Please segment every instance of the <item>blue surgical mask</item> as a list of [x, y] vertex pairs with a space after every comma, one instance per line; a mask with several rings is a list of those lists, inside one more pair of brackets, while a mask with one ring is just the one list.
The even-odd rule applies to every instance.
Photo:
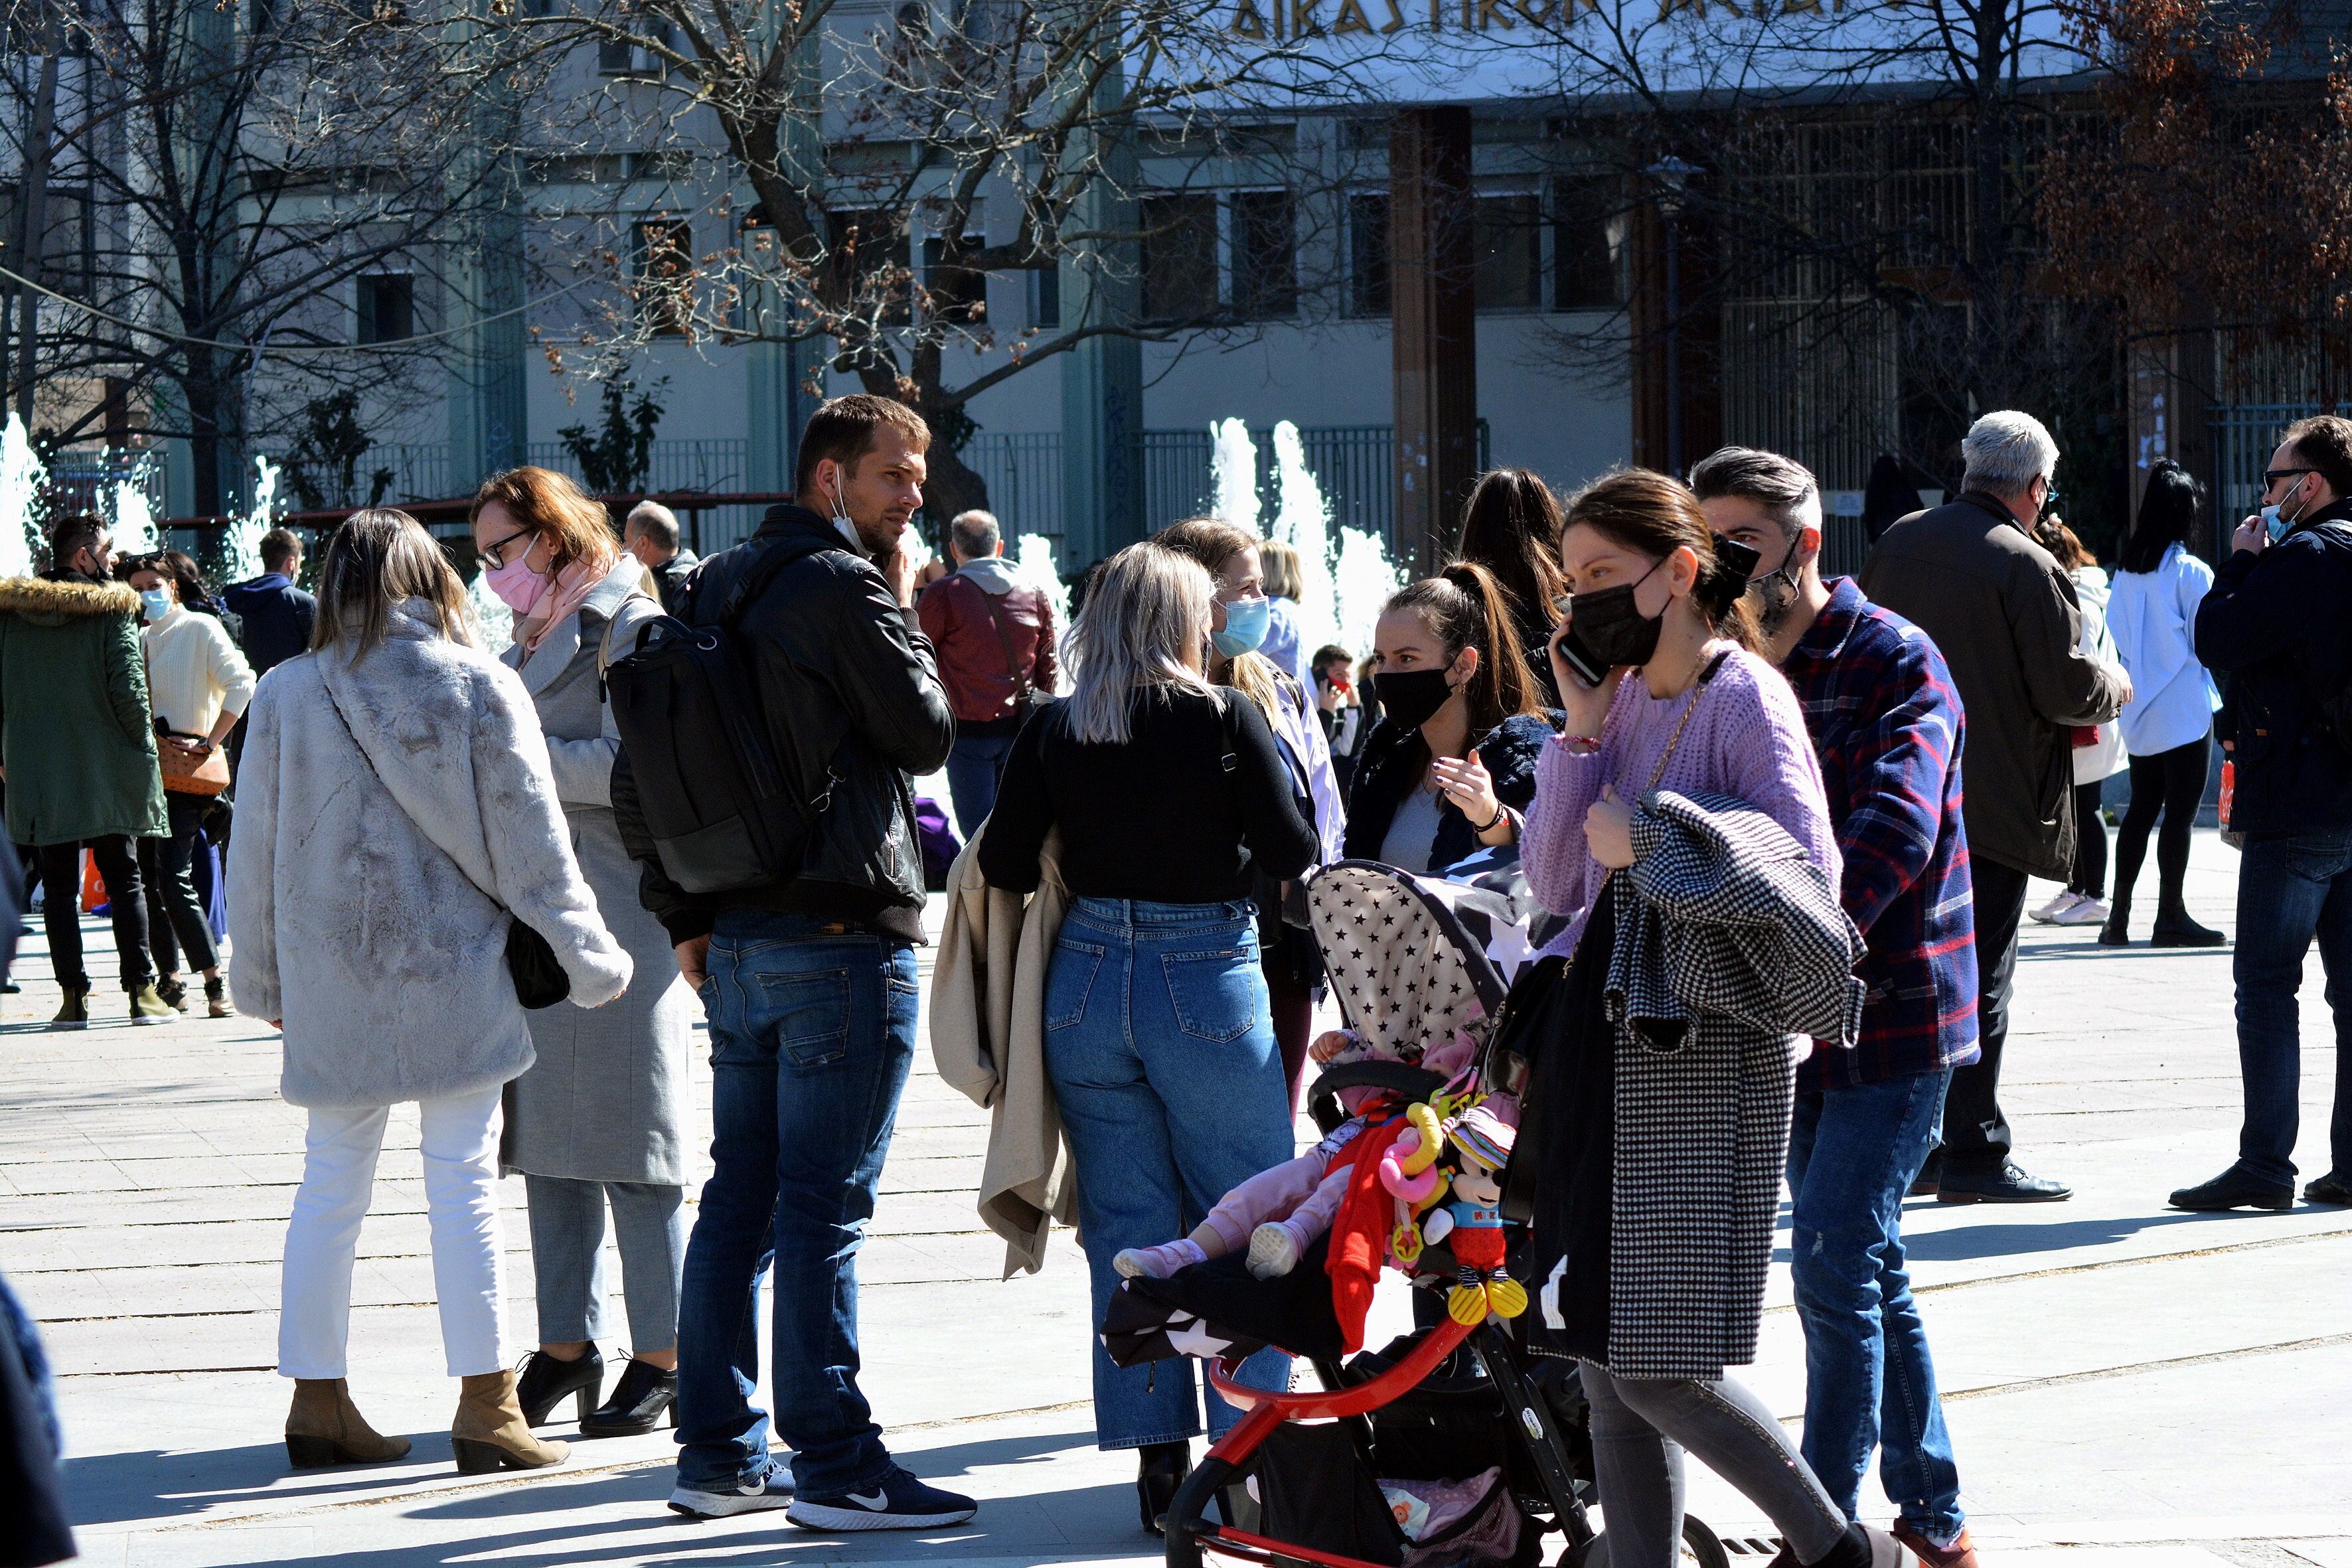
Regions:
[[173, 601], [166, 591], [159, 587], [142, 591], [141, 597], [147, 620], [151, 623], [157, 622], [165, 616], [173, 607]]
[[[2261, 510], [2260, 515], [2271, 542], [2276, 543], [2289, 531], [2295, 521], [2282, 515], [2282, 503], [2265, 504]], [[2295, 486], [2289, 490], [2290, 496], [2301, 489], [2302, 479], [2299, 475]]]
[[1224, 603], [1225, 627], [1212, 634], [1212, 641], [1219, 653], [1229, 658], [1256, 650], [1263, 643], [1269, 626], [1271, 601], [1264, 596]]

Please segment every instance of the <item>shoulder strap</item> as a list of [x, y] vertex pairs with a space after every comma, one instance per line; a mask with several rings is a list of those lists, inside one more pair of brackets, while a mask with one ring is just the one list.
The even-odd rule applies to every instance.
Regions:
[[1013, 652], [1008, 626], [996, 595], [991, 595], [975, 580], [971, 585], [980, 594], [985, 609], [993, 626], [1008, 672], [1016, 683], [1016, 703], [1024, 700], [1030, 693], [1030, 683], [1027, 672], [1020, 667]]
[[1729, 658], [1730, 651], [1727, 649], [1718, 653], [1695, 682], [1688, 700], [1654, 771], [1644, 794], [1655, 790], [1689, 721], [1706, 689]]
[[658, 601], [641, 590], [634, 590], [616, 605], [609, 616], [599, 647], [597, 668], [600, 681], [604, 679], [613, 658], [613, 643], [617, 629], [630, 606], [640, 602], [651, 603], [659, 610]]
[[[771, 544], [742, 574], [730, 587], [716, 616], [706, 625], [730, 629], [786, 565], [818, 551], [795, 550], [782, 541]], [[698, 578], [708, 565], [706, 562], [698, 567]]]

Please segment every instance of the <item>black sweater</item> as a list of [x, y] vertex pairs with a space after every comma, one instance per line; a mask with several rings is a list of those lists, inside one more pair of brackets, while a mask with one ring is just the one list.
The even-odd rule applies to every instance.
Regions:
[[1071, 737], [1061, 703], [1045, 709], [1025, 723], [1006, 759], [997, 799], [980, 847], [980, 865], [990, 885], [1026, 893], [1038, 887], [1040, 848], [1050, 827], [1061, 830], [1060, 868], [1072, 895], [1185, 903], [1237, 900], [1250, 896], [1252, 867], [1278, 879], [1297, 877], [1313, 862], [1320, 847], [1314, 828], [1294, 804], [1292, 778], [1269, 725], [1253, 702], [1231, 693], [1220, 706], [1196, 693], [1166, 688], [1134, 699], [1131, 739], [1124, 745], [1081, 743]]

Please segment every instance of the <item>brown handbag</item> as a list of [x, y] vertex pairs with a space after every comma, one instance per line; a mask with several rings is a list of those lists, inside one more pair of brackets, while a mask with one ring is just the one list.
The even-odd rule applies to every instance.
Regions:
[[159, 738], [157, 748], [163, 782], [167, 792], [205, 797], [216, 796], [228, 789], [231, 780], [226, 749], [215, 744], [200, 752], [192, 752], [171, 743], [170, 738]]

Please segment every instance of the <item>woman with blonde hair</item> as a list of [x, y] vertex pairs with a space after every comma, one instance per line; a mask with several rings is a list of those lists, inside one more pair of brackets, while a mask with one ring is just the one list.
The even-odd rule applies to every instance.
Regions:
[[509, 956], [524, 929], [540, 938], [569, 984], [569, 1009], [602, 1005], [625, 990], [632, 964], [604, 926], [574, 858], [544, 740], [521, 679], [478, 647], [458, 578], [420, 524], [401, 511], [369, 508], [338, 528], [321, 561], [312, 650], [275, 667], [249, 707], [231, 861], [232, 992], [239, 1011], [281, 1026], [284, 1097], [309, 1111], [305, 1163], [285, 1242], [278, 1365], [297, 1384], [285, 1434], [296, 1467], [398, 1459], [409, 1444], [375, 1434], [352, 1405], [343, 1381], [356, 1241], [393, 1104], [419, 1105], [424, 1184], [447, 1371], [464, 1384], [451, 1436], [461, 1471], [552, 1465], [566, 1449], [534, 1440], [522, 1419], [503, 1334], [504, 1286], [496, 1185], [501, 1089], [532, 1065], [534, 1048]]
[[[638, 869], [626, 852], [612, 810], [611, 778], [619, 740], [602, 679], [604, 665], [629, 650], [639, 629], [663, 613], [640, 562], [623, 550], [604, 508], [562, 474], [527, 466], [495, 475], [482, 485], [472, 508], [473, 538], [495, 591], [519, 615], [515, 640], [503, 655], [534, 700], [578, 858], [603, 917], [634, 963], [635, 981], [616, 1005], [588, 1014], [566, 1007], [535, 1012], [529, 1019], [538, 1061], [510, 1089], [502, 1166], [524, 1173], [529, 1200], [540, 1345], [523, 1365], [519, 1392], [527, 1421], [540, 1426], [560, 1402], [573, 1399], [584, 1437], [650, 1432], [676, 1401], [677, 1306], [687, 1240], [684, 1107], [695, 997], [680, 982], [672, 943], [638, 899]], [[596, 1341], [608, 1332], [602, 1262], [608, 1205], [618, 1246], [632, 1355], [601, 1408], [604, 1362]]]
[[[1030, 719], [1016, 740], [978, 855], [989, 884], [1025, 894], [1037, 888], [1045, 834], [1060, 829], [1060, 868], [1072, 896], [1047, 973], [1045, 1066], [1072, 1152], [1097, 1322], [1118, 1284], [1115, 1255], [1190, 1232], [1233, 1184], [1294, 1156], [1290, 1110], [1258, 958], [1253, 874], [1296, 879], [1319, 852], [1315, 829], [1298, 813], [1291, 773], [1261, 708], [1213, 685], [1206, 673], [1216, 589], [1207, 570], [1154, 542], [1123, 549], [1105, 564], [1066, 639], [1074, 694]], [[1144, 1528], [1155, 1531], [1190, 1465], [1189, 1438], [1202, 1430], [1202, 1408], [1189, 1364], [1117, 1369], [1097, 1342], [1093, 1350], [1097, 1433], [1104, 1450], [1140, 1448], [1139, 1494]], [[1253, 1385], [1286, 1387], [1287, 1359], [1271, 1350], [1245, 1363]], [[1212, 1394], [1208, 1425], [1220, 1434], [1239, 1414]]]
[[1261, 652], [1276, 668], [1304, 686], [1307, 684], [1310, 673], [1306, 667], [1297, 614], [1305, 587], [1300, 554], [1293, 545], [1274, 539], [1255, 540], [1263, 569], [1264, 591], [1269, 601], [1269, 623]]
[[[1183, 521], [1156, 534], [1152, 542], [1195, 561], [1210, 572], [1215, 587], [1210, 649], [1204, 670], [1212, 683], [1241, 691], [1264, 712], [1282, 750], [1302, 812], [1315, 824], [1319, 842], [1317, 866], [1338, 859], [1342, 852], [1346, 813], [1327, 737], [1308, 690], [1262, 652], [1276, 600], [1263, 566], [1273, 550], [1236, 525], [1206, 517]], [[1291, 1100], [1295, 1109], [1302, 1089], [1315, 999], [1323, 986], [1324, 967], [1308, 932], [1282, 920], [1283, 882], [1261, 875], [1255, 889], [1262, 960]]]

